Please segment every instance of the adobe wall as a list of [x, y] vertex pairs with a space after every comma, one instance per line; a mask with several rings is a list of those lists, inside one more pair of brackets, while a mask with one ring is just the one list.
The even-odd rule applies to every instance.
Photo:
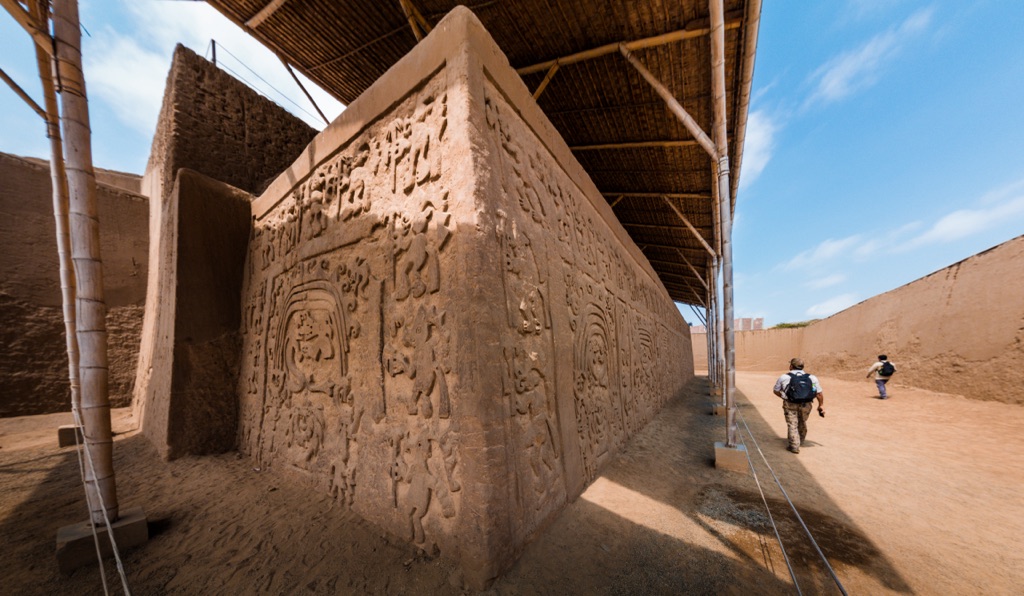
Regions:
[[[174, 55], [142, 188], [145, 195], [153, 198], [148, 221], [152, 243], [144, 325], [137, 369], [134, 407], [145, 434], [165, 457], [221, 451], [234, 447], [233, 423], [220, 440], [209, 440], [204, 429], [192, 429], [196, 434], [184, 436], [195, 412], [181, 404], [206, 402], [185, 396], [191, 392], [206, 395], [212, 421], [234, 416], [237, 409], [234, 393], [238, 360], [237, 335], [199, 340], [193, 335], [181, 335], [183, 329], [196, 329], [209, 322], [211, 331], [237, 333], [240, 312], [240, 279], [249, 225], [245, 223], [245, 235], [233, 243], [220, 241], [232, 236], [237, 224], [236, 219], [205, 221], [197, 215], [204, 213], [202, 204], [182, 201], [202, 194], [192, 190], [182, 196], [175, 185], [179, 171], [189, 170], [186, 189], [194, 189], [204, 176], [203, 190], [210, 198], [212, 212], [227, 216], [235, 197], [258, 192], [290, 165], [315, 135], [314, 129], [180, 44]], [[199, 294], [182, 294], [182, 288], [191, 285], [211, 264], [237, 263], [237, 271], [229, 271], [235, 282], [203, 287]], [[203, 384], [189, 378], [195, 371], [189, 362], [232, 363], [221, 382], [213, 382], [214, 374]], [[178, 310], [179, 298], [191, 299], [188, 309]], [[233, 304], [233, 313], [224, 312], [222, 304]], [[234, 188], [214, 188], [213, 180]], [[194, 250], [197, 245], [210, 248], [208, 252]], [[224, 239], [218, 228], [224, 225]]]
[[481, 587], [512, 563], [528, 540], [581, 491], [615, 450], [693, 377], [687, 328], [657, 277], [479, 22], [466, 8], [456, 8], [421, 43], [353, 103], [253, 205], [255, 225], [246, 268], [240, 384], [240, 449], [260, 463], [289, 471], [392, 534], [460, 562], [468, 584]]
[[1021, 236], [901, 287], [872, 298], [802, 329], [742, 333], [748, 341], [737, 340], [737, 368], [751, 370], [781, 370], [790, 356], [800, 354], [811, 371], [846, 380], [863, 380], [867, 369], [881, 352], [887, 354], [899, 370], [892, 382], [965, 396], [971, 399], [1024, 404], [1024, 266], [1024, 236]]
[[[0, 340], [0, 417], [70, 411], [67, 361], [49, 164], [45, 161], [0, 153]], [[120, 407], [130, 404], [143, 315], [148, 245], [148, 200], [124, 188], [138, 188], [139, 176], [97, 170], [97, 194], [106, 301], [110, 367], [109, 394], [113, 406]]]

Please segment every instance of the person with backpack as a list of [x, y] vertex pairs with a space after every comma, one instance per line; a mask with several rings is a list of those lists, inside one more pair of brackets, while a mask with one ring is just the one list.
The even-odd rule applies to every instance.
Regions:
[[885, 353], [878, 356], [878, 361], [872, 365], [867, 374], [867, 377], [874, 375], [874, 379], [879, 392], [880, 399], [884, 400], [889, 398], [886, 391], [886, 384], [896, 371], [895, 366], [887, 360]]
[[807, 431], [807, 420], [810, 415], [813, 401], [817, 398], [819, 415], [824, 417], [825, 413], [823, 406], [823, 394], [819, 381], [815, 376], [804, 372], [804, 364], [801, 358], [792, 358], [789, 363], [790, 371], [780, 376], [776, 382], [773, 389], [774, 394], [783, 399], [783, 408], [788, 430], [788, 450], [794, 453], [799, 453], [801, 444], [805, 442]]

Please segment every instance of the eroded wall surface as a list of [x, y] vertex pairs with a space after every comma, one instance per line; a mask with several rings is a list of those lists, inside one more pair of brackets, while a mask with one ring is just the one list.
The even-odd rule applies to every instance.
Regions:
[[[802, 355], [809, 370], [845, 380], [864, 380], [867, 368], [884, 352], [899, 369], [892, 382], [978, 399], [1024, 404], [1024, 244], [1023, 235], [901, 287], [872, 298], [805, 328], [737, 333], [737, 369], [783, 371], [790, 356]], [[704, 336], [695, 336], [695, 351]]]
[[456, 9], [409, 55], [349, 107], [253, 205], [255, 230], [250, 244], [242, 323], [243, 345], [240, 381], [240, 449], [263, 465], [288, 470], [391, 533], [460, 561], [468, 583], [480, 587], [510, 565], [529, 539], [592, 479], [609, 456], [693, 376], [688, 330], [662, 286], [489, 37], [468, 10]]
[[[197, 285], [213, 264], [237, 263], [244, 259], [245, 239], [238, 246], [221, 240], [235, 236], [236, 222], [230, 214], [239, 189], [251, 194], [260, 191], [295, 159], [316, 133], [311, 127], [180, 44], [175, 51], [141, 191], [152, 199], [149, 222], [151, 241], [145, 315], [136, 375], [134, 406], [145, 434], [165, 457], [223, 451], [235, 443], [231, 432], [222, 432], [218, 442], [210, 429], [193, 429], [190, 421], [203, 419], [197, 412], [207, 412], [214, 427], [237, 408], [234, 389], [238, 357], [237, 321], [240, 317], [240, 267], [230, 275], [224, 272], [219, 281], [236, 275], [238, 282]], [[201, 194], [209, 195], [209, 214], [227, 217], [219, 231], [217, 221], [205, 222]], [[190, 171], [184, 187], [175, 186], [181, 170]], [[223, 379], [202, 364], [218, 363]], [[221, 305], [231, 303], [234, 313], [226, 313]], [[199, 288], [199, 293], [182, 291], [191, 285]], [[207, 407], [195, 410], [185, 404]]]
[[[70, 411], [67, 359], [49, 165], [45, 161], [0, 154], [0, 339], [0, 417]], [[147, 226], [148, 200], [124, 188], [138, 185], [137, 175], [98, 171], [97, 197], [100, 221], [100, 241], [107, 314], [110, 401], [115, 408], [130, 404], [142, 323], [147, 271], [148, 230]]]

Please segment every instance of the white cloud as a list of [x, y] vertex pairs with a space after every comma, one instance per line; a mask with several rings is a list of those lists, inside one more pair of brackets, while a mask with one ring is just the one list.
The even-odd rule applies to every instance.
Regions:
[[829, 261], [852, 250], [863, 241], [860, 235], [854, 235], [840, 239], [827, 239], [815, 247], [800, 253], [781, 266], [783, 270], [795, 270], [807, 268], [820, 269]]
[[774, 138], [779, 126], [762, 110], [750, 112], [747, 122], [747, 129], [744, 143], [740, 185], [741, 189], [748, 187], [761, 173], [770, 159], [774, 148]]
[[1024, 215], [1024, 195], [983, 209], [964, 209], [955, 211], [944, 216], [923, 233], [910, 240], [898, 248], [899, 253], [929, 245], [947, 243], [981, 233], [1006, 221]]
[[807, 287], [813, 289], [822, 289], [843, 283], [847, 278], [845, 274], [836, 273], [822, 277], [818, 277], [810, 280], [804, 284]]
[[[219, 47], [218, 64], [232, 70], [274, 101], [319, 130], [324, 124], [275, 55], [207, 4], [188, 2], [131, 2], [123, 0], [117, 8], [106, 7], [107, 10], [124, 12], [122, 30], [115, 30], [108, 25], [85, 40], [89, 45], [84, 53], [90, 89], [113, 106], [120, 118], [127, 124], [146, 134], [152, 134], [160, 107], [165, 81], [174, 47], [179, 42], [202, 55], [208, 47], [211, 39], [216, 39]], [[344, 108], [325, 92], [299, 75], [329, 119], [335, 117]], [[271, 88], [275, 88], [311, 114], [302, 111]], [[97, 22], [106, 20], [102, 16], [92, 15]], [[243, 64], [256, 71], [258, 76], [247, 70]]]
[[827, 317], [851, 306], [858, 302], [858, 298], [855, 294], [849, 293], [839, 295], [817, 304], [813, 305], [806, 310], [805, 314], [812, 317], [819, 318]]
[[839, 55], [830, 60], [817, 69], [810, 77], [816, 82], [815, 88], [805, 105], [838, 101], [858, 91], [874, 84], [884, 70], [886, 63], [894, 58], [904, 49], [905, 45], [928, 27], [932, 18], [933, 10], [929, 8], [917, 12], [912, 15], [899, 26], [888, 30], [875, 36], [859, 47]]

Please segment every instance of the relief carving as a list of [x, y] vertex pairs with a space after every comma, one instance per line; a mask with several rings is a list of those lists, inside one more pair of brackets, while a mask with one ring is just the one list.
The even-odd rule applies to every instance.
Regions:
[[497, 210], [498, 221], [497, 232], [503, 255], [503, 278], [506, 294], [506, 309], [509, 325], [523, 335], [537, 335], [550, 328], [550, 317], [547, 297], [548, 291], [546, 270], [542, 269], [542, 260], [538, 259], [530, 237], [522, 230], [514, 219], [510, 220], [503, 211]]
[[447, 437], [434, 438], [427, 429], [415, 426], [403, 432], [396, 429], [390, 440], [393, 458], [390, 470], [393, 503], [410, 521], [411, 539], [417, 544], [424, 544], [426, 540], [423, 521], [430, 509], [431, 503], [435, 502], [440, 506], [442, 515], [446, 518], [454, 517], [457, 509], [451, 493], [461, 491], [461, 486], [455, 479], [453, 475], [456, 464], [456, 454], [453, 446], [446, 445]]
[[435, 392], [439, 418], [450, 418], [451, 408], [445, 374], [451, 371], [447, 365], [450, 341], [444, 329], [445, 312], [420, 305], [412, 320], [396, 319], [391, 329], [391, 342], [385, 346], [385, 369], [392, 378], [406, 379], [399, 391], [405, 394], [406, 411], [411, 415], [421, 414], [426, 418], [432, 418], [434, 409]]

